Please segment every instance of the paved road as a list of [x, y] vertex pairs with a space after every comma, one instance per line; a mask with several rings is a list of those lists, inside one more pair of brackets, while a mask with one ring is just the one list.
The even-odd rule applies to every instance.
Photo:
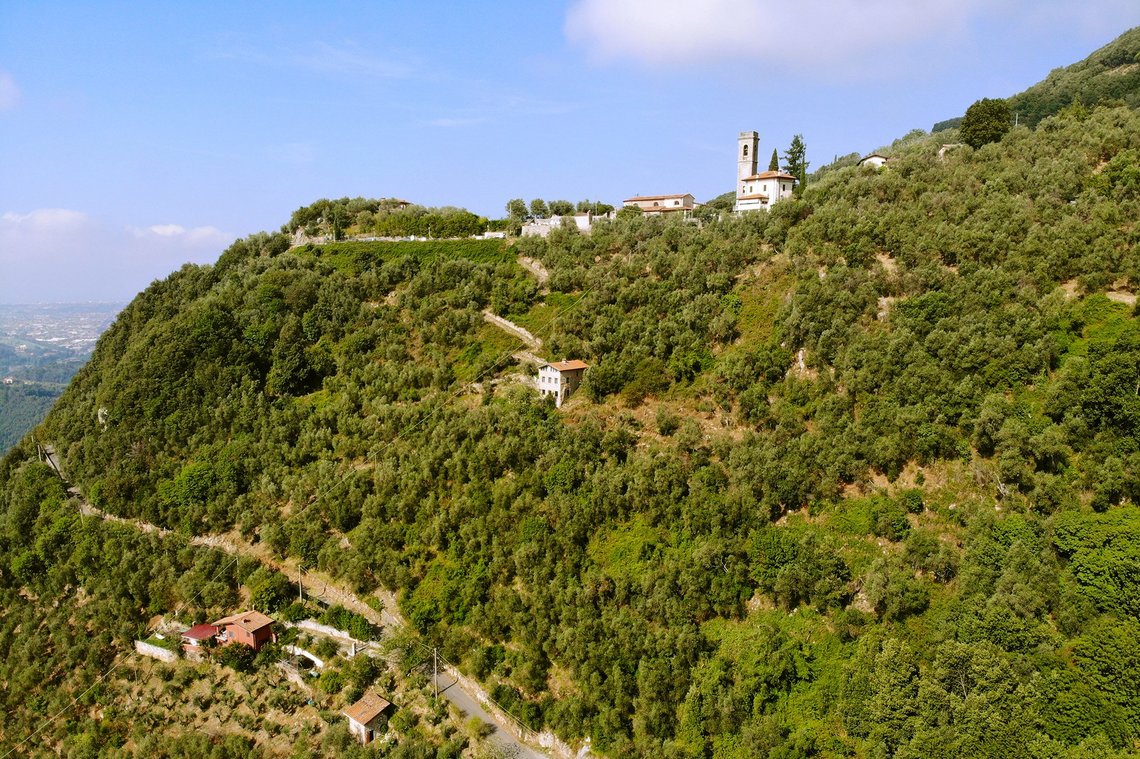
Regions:
[[521, 759], [545, 759], [545, 755], [537, 752], [521, 743], [513, 736], [499, 728], [496, 721], [472, 696], [462, 689], [452, 677], [445, 673], [440, 673], [436, 681], [442, 695], [469, 717], [475, 717], [494, 728], [494, 732], [487, 739], [503, 750], [505, 756]]

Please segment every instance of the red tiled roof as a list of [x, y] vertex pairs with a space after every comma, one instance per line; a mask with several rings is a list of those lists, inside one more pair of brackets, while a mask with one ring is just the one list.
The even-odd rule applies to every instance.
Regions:
[[360, 700], [344, 710], [343, 714], [357, 722], [366, 725], [378, 716], [390, 706], [390, 702], [371, 691], [366, 691]]
[[777, 171], [766, 171], [762, 173], [745, 177], [740, 181], [752, 181], [764, 179], [785, 179], [796, 180], [795, 176], [785, 172]]
[[216, 621], [214, 625], [220, 627], [230, 625], [234, 625], [242, 629], [251, 634], [269, 625], [273, 624], [274, 620], [260, 612], [254, 611], [248, 611], [226, 617]]
[[671, 199], [679, 199], [691, 195], [690, 193], [683, 193], [679, 194], [658, 195], [648, 196], [638, 196], [626, 199], [622, 202], [629, 203], [640, 201], [660, 200]]
[[738, 196], [738, 200], [755, 200], [768, 201], [768, 195], [762, 194], [752, 194], [750, 195], [746, 195]]
[[198, 624], [181, 633], [182, 638], [199, 641], [207, 640], [218, 634], [219, 628], [214, 625], [202, 623], [204, 624]]
[[580, 360], [567, 360], [569, 361], [553, 362], [548, 365], [561, 372], [577, 370], [588, 368], [589, 365]]

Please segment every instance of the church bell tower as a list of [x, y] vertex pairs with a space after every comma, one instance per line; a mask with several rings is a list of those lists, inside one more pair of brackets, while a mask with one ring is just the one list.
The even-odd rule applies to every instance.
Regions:
[[759, 137], [757, 131], [743, 131], [739, 133], [738, 144], [738, 194], [740, 194], [740, 182], [747, 177], [754, 176], [757, 172], [757, 155], [759, 144]]

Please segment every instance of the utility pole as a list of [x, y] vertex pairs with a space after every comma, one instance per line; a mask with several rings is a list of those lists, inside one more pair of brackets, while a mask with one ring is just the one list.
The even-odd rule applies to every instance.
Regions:
[[433, 646], [433, 686], [434, 698], [438, 700], [438, 648]]
[[298, 565], [298, 589], [299, 597], [298, 595], [299, 602], [303, 603], [303, 586], [302, 582], [303, 572], [303, 565]]

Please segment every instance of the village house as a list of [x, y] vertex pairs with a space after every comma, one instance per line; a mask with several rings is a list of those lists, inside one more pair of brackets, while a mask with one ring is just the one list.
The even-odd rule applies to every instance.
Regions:
[[217, 636], [218, 642], [224, 645], [232, 643], [241, 643], [257, 650], [267, 643], [276, 641], [276, 636], [272, 628], [274, 620], [257, 611], [247, 611], [217, 620], [213, 625], [221, 630]]
[[581, 382], [588, 365], [580, 360], [571, 360], [544, 364], [539, 368], [538, 389], [543, 396], [553, 396], [557, 407], [561, 407], [564, 401], [577, 389]]
[[637, 196], [629, 198], [623, 201], [624, 205], [638, 207], [643, 211], [644, 215], [653, 216], [676, 213], [681, 213], [685, 218], [689, 218], [695, 208], [699, 205], [692, 194], [684, 193], [680, 194], [645, 196]]
[[195, 625], [181, 633], [182, 648], [189, 656], [200, 656], [213, 639], [221, 632], [218, 626], [203, 623]]
[[890, 159], [886, 156], [877, 153], [873, 153], [864, 157], [859, 161], [858, 166], [862, 167], [866, 166], [867, 167], [880, 168], [886, 165]]
[[758, 163], [759, 137], [757, 131], [742, 131], [738, 139], [738, 176], [734, 211], [741, 212], [770, 209], [773, 204], [792, 195], [796, 181], [796, 177], [786, 172], [769, 170], [761, 173], [757, 173]]
[[534, 236], [546, 238], [553, 229], [560, 228], [567, 218], [572, 219], [576, 228], [582, 233], [591, 233], [594, 220], [598, 218], [612, 219], [614, 216], [613, 212], [596, 216], [589, 211], [568, 216], [553, 215], [547, 218], [531, 219], [522, 226], [521, 236], [526, 237]]
[[369, 690], [355, 703], [342, 712], [348, 719], [350, 733], [356, 737], [363, 746], [375, 739], [377, 733], [386, 729], [386, 723], [380, 719], [391, 706], [390, 702]]

